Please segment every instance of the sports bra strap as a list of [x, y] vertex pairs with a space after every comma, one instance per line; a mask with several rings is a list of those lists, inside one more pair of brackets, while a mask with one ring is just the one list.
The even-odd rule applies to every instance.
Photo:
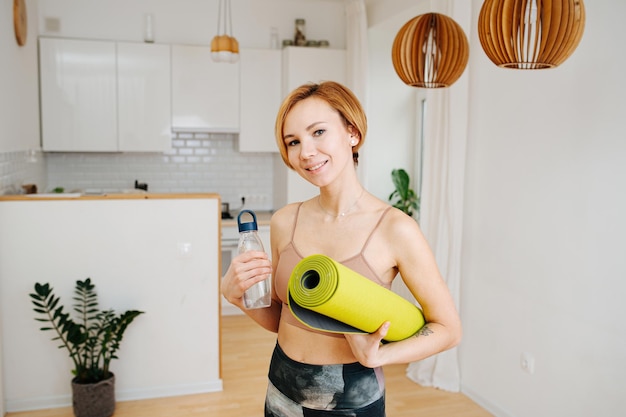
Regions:
[[368, 245], [374, 233], [377, 229], [381, 223], [386, 214], [392, 207], [393, 206], [388, 206], [384, 211], [377, 222], [375, 226], [372, 230], [366, 241], [363, 246], [359, 254], [363, 254], [363, 253]]

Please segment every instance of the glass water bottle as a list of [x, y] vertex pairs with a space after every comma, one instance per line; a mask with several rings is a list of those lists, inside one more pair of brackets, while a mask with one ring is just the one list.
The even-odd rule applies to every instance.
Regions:
[[[238, 228], [240, 235], [238, 246], [238, 253], [240, 254], [251, 250], [260, 251], [264, 251], [264, 247], [258, 233], [257, 219], [255, 213], [250, 210], [242, 210], [237, 217]], [[271, 305], [271, 285], [270, 274], [264, 280], [257, 283], [244, 292], [243, 300], [245, 309], [252, 309], [268, 307]], [[244, 213], [251, 214], [253, 221], [242, 223], [241, 218]]]

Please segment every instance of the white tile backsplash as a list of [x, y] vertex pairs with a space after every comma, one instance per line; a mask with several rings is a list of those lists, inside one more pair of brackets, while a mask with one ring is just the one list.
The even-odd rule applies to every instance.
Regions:
[[246, 196], [246, 207], [257, 210], [272, 210], [273, 167], [271, 153], [239, 153], [238, 148], [238, 134], [196, 133], [174, 133], [171, 150], [164, 154], [146, 153], [45, 153], [45, 163], [40, 163], [42, 172], [38, 177], [27, 171], [33, 164], [24, 163], [27, 153], [23, 152], [18, 155], [0, 154], [0, 192], [10, 184], [21, 183], [32, 177], [42, 192], [61, 186], [67, 191], [79, 190], [98, 192], [116, 191], [133, 188], [135, 180], [148, 184], [149, 192], [176, 193], [211, 192], [220, 194], [223, 202], [229, 202], [233, 210], [240, 206], [242, 196]]

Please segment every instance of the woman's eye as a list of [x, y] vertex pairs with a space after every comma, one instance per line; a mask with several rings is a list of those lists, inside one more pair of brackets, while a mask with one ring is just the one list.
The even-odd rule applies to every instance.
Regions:
[[299, 140], [295, 139], [293, 140], [292, 140], [288, 142], [287, 141], [287, 146], [290, 147], [298, 145], [300, 143]]
[[313, 132], [313, 136], [318, 137], [316, 136], [320, 136], [326, 131], [323, 129], [318, 129]]

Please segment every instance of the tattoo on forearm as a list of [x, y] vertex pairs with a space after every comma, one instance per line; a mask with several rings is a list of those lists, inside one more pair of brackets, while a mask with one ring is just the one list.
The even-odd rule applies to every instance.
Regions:
[[427, 336], [434, 333], [426, 324], [425, 326], [421, 328], [415, 336], [415, 337], [422, 336]]

